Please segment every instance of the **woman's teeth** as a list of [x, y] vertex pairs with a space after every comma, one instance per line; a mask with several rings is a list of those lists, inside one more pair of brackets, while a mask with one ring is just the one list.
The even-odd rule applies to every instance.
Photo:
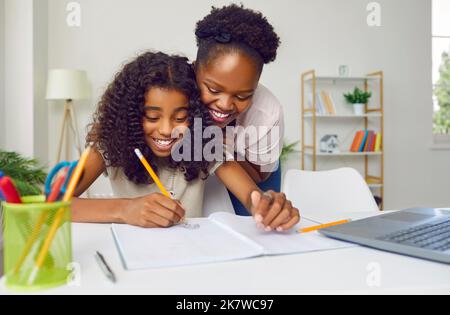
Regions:
[[224, 120], [230, 117], [232, 115], [230, 114], [225, 114], [221, 112], [216, 111], [211, 109], [210, 112], [212, 114], [213, 118], [215, 118], [219, 120]]

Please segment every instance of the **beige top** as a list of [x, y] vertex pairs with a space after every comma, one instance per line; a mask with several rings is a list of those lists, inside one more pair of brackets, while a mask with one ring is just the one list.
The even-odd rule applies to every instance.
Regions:
[[[174, 199], [179, 200], [185, 209], [186, 211], [186, 217], [190, 218], [197, 217], [203, 217], [203, 202], [205, 182], [200, 177], [195, 180], [188, 182], [185, 180], [184, 175], [180, 170], [166, 167], [158, 167], [158, 176], [166, 189], [173, 195]], [[156, 184], [144, 185], [137, 185], [128, 179], [121, 168], [107, 167], [106, 171], [111, 184], [113, 193], [116, 198], [134, 198], [160, 192]]]
[[[239, 116], [236, 121], [236, 126], [241, 128], [235, 128], [235, 142], [238, 148], [237, 152], [245, 156], [247, 160], [254, 164], [262, 167], [262, 171], [267, 172], [274, 172], [278, 167], [278, 163], [282, 150], [284, 135], [284, 118], [282, 105], [278, 100], [267, 88], [260, 84], [257, 88], [254, 95], [252, 104], [247, 111]], [[239, 143], [245, 143], [245, 153], [242, 152]], [[253, 137], [251, 127], [257, 130]]]

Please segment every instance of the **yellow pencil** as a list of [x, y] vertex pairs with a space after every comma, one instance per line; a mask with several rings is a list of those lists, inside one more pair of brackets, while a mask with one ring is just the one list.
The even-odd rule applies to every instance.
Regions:
[[139, 149], [135, 149], [135, 152], [141, 162], [146, 169], [153, 180], [162, 193], [162, 194], [171, 199], [172, 199], [172, 197], [170, 193], [166, 190], [159, 178], [143, 155]]
[[[56, 234], [58, 228], [64, 215], [65, 209], [61, 207], [56, 214], [54, 221], [51, 226], [48, 234], [45, 240], [42, 248], [37, 257], [34, 268], [29, 278], [28, 283], [29, 285], [33, 283], [36, 277], [39, 270], [42, 266], [44, 262], [46, 256], [53, 240]], [[86, 163], [88, 157], [90, 153], [91, 147], [89, 146], [82, 154], [70, 180], [63, 198], [63, 202], [69, 201], [72, 197], [76, 187], [80, 179]]]
[[[145, 158], [142, 153], [139, 149], [135, 149], [135, 153], [153, 180], [164, 196], [169, 197], [167, 198], [173, 199], [172, 196], [166, 189], [153, 169]], [[181, 218], [180, 223], [185, 223], [185, 217]]]
[[340, 220], [342, 221], [333, 222], [325, 224], [304, 228], [298, 230], [299, 233], [306, 233], [322, 229], [339, 225], [351, 222], [351, 220]]

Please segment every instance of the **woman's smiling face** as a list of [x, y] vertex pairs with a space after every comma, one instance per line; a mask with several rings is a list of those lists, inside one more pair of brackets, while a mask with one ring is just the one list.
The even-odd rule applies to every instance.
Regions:
[[186, 128], [189, 126], [188, 117], [188, 98], [182, 93], [176, 90], [159, 88], [152, 88], [145, 94], [145, 104], [144, 108], [145, 114], [143, 121], [143, 126], [146, 142], [156, 156], [161, 157], [170, 157], [172, 148], [180, 137], [174, 138], [172, 133], [175, 128], [180, 127]]
[[198, 65], [196, 76], [201, 95], [202, 102], [208, 107], [211, 117], [219, 127], [224, 128], [233, 121], [241, 114], [247, 110], [252, 103], [253, 96], [258, 85], [260, 73], [254, 61], [246, 55], [241, 53], [233, 53], [220, 55], [213, 60], [205, 64]]

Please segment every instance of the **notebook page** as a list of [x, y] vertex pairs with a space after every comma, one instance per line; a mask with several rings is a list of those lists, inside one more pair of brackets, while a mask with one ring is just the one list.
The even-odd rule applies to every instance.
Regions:
[[207, 218], [188, 219], [189, 224], [199, 224], [199, 229], [190, 229], [180, 226], [176, 226], [165, 229], [146, 229], [127, 225], [113, 224], [112, 230], [126, 269], [131, 270], [166, 267], [234, 260], [258, 256], [263, 254], [262, 248], [256, 244], [244, 241], [238, 236], [229, 232]]
[[264, 255], [274, 255], [298, 253], [302, 253], [335, 249], [354, 247], [355, 245], [331, 239], [322, 235], [317, 232], [313, 232], [302, 234], [296, 232], [299, 228], [303, 228], [318, 225], [311, 221], [304, 219], [292, 230], [284, 232], [266, 232], [257, 228], [255, 222], [252, 217], [243, 217], [231, 215], [227, 213], [213, 213], [209, 218], [214, 221], [227, 227], [255, 242], [264, 248]]

